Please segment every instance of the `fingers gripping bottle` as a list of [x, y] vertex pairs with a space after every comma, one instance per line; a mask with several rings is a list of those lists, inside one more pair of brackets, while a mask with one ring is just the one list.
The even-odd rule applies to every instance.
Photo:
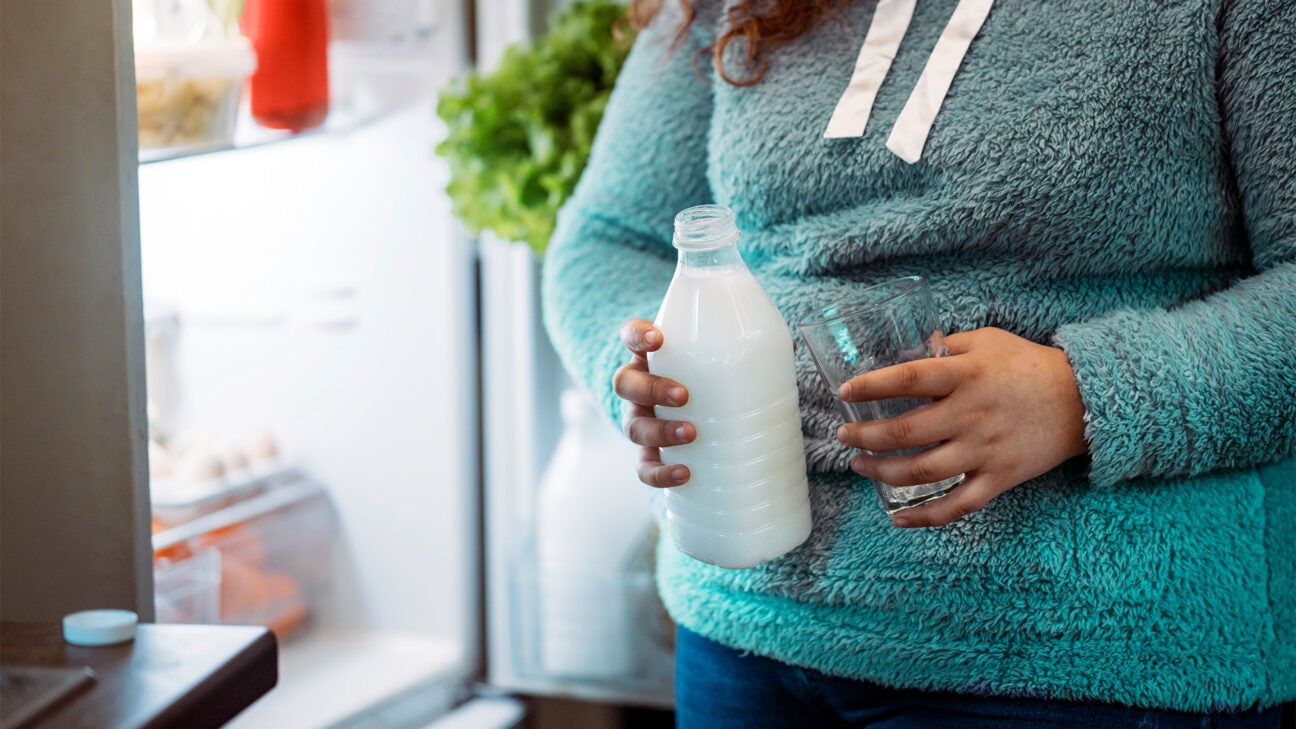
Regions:
[[686, 484], [664, 491], [670, 533], [680, 550], [701, 561], [731, 569], [748, 568], [783, 555], [806, 541], [812, 527], [791, 335], [785, 320], [742, 260], [737, 247], [739, 235], [732, 211], [720, 205], [703, 205], [684, 210], [675, 217], [674, 245], [679, 250], [678, 265], [655, 324], [664, 334], [662, 348], [648, 355], [650, 372], [679, 382], [689, 390], [689, 401], [682, 407], [656, 407], [657, 418], [691, 421], [698, 437], [691, 443], [661, 449], [663, 463], [688, 465], [691, 477]]

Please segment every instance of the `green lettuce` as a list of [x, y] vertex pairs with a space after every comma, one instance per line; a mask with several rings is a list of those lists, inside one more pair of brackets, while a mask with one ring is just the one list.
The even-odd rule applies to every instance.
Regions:
[[474, 73], [456, 80], [439, 95], [437, 112], [448, 128], [448, 135], [435, 150], [449, 162], [451, 177], [447, 188], [455, 212], [475, 234], [487, 230], [504, 239], [526, 242], [541, 256], [553, 232], [557, 212], [573, 190], [583, 169], [612, 87], [633, 42], [633, 31], [626, 19], [626, 8], [610, 0], [583, 0], [551, 18], [549, 31], [530, 45], [518, 44], [507, 49], [497, 69], [488, 75]]

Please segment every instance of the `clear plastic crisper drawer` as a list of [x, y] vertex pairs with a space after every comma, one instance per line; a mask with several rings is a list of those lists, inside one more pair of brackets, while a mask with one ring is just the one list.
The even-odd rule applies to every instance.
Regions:
[[195, 552], [184, 550], [184, 557], [177, 560], [168, 555], [182, 554], [177, 549], [160, 556], [155, 555], [154, 581], [156, 621], [160, 623], [212, 624], [218, 622], [220, 613], [221, 555], [216, 548], [205, 548]]
[[330, 575], [334, 526], [333, 512], [322, 486], [299, 474], [292, 478], [281, 478], [260, 494], [226, 507], [162, 529], [154, 534], [155, 603], [159, 622], [261, 625], [271, 628], [282, 640], [305, 625], [318, 603]]

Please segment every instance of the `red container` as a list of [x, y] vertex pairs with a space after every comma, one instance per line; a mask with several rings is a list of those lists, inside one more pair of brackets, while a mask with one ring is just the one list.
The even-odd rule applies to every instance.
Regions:
[[241, 19], [242, 32], [250, 39], [257, 54], [258, 66], [249, 83], [251, 114], [258, 123], [268, 128], [298, 131], [321, 125], [327, 115], [329, 104], [328, 59], [328, 26], [326, 0], [247, 0]]

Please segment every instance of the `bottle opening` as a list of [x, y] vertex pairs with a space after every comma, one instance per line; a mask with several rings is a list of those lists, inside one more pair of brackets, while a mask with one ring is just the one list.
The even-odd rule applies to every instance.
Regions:
[[713, 249], [735, 243], [739, 236], [733, 211], [722, 205], [707, 204], [687, 208], [676, 215], [674, 223], [674, 246], [680, 250], [697, 251]]

